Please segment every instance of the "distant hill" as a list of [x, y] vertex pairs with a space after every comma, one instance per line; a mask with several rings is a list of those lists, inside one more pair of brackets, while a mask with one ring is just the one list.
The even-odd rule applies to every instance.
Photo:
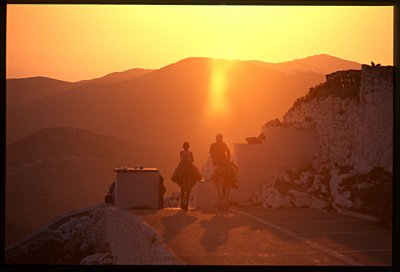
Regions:
[[6, 105], [7, 109], [15, 107], [19, 107], [39, 100], [51, 95], [57, 94], [77, 86], [77, 84], [73, 83], [49, 78], [43, 77], [30, 77], [32, 78], [10, 79], [6, 79]]
[[96, 78], [95, 79], [79, 81], [78, 83], [96, 83], [103, 84], [119, 82], [136, 78], [137, 77], [141, 76], [148, 73], [152, 71], [154, 71], [154, 69], [148, 69], [135, 68], [120, 72], [114, 72], [106, 75], [102, 77]]
[[[6, 243], [9, 244], [23, 237], [59, 214], [67, 211], [102, 202], [109, 186], [115, 177], [114, 167], [137, 165], [149, 161], [142, 147], [133, 145], [125, 141], [111, 137], [71, 127], [58, 127], [54, 128], [43, 129], [10, 145], [6, 149]], [[140, 152], [140, 161], [135, 159]]]
[[88, 80], [84, 80], [76, 82], [69, 82], [43, 77], [20, 78], [8, 79], [6, 81], [6, 92], [7, 98], [6, 105], [7, 109], [15, 107], [19, 107], [42, 99], [49, 96], [57, 94], [84, 84], [90, 83], [105, 84], [119, 82], [132, 79], [143, 75], [154, 70], [150, 69], [134, 68], [120, 72], [114, 72], [101, 77]]
[[309, 71], [324, 74], [328, 74], [339, 70], [356, 69], [361, 69], [361, 64], [353, 61], [349, 61], [325, 54], [316, 55], [307, 57], [302, 59], [298, 59], [290, 61], [279, 63], [272, 63], [256, 61], [250, 61], [250, 63], [261, 65], [265, 67], [290, 74], [293, 74], [299, 72]]

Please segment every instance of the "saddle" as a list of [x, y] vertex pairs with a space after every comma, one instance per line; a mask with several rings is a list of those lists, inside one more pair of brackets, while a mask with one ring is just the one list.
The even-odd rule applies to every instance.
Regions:
[[218, 176], [226, 178], [231, 178], [235, 177], [236, 173], [236, 170], [234, 166], [230, 164], [228, 164], [218, 167], [215, 174]]

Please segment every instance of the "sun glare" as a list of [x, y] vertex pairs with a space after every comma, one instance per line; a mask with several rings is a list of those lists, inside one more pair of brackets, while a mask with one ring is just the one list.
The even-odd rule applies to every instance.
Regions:
[[227, 113], [228, 110], [228, 106], [226, 97], [228, 85], [229, 72], [231, 67], [230, 63], [218, 60], [212, 61], [211, 74], [209, 92], [209, 113], [212, 115], [219, 115]]

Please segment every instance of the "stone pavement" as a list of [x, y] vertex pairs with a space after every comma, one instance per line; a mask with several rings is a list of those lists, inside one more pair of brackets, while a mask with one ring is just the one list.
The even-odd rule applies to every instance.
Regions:
[[392, 231], [390, 227], [383, 227], [365, 219], [337, 213], [330, 213], [315, 209], [267, 209], [255, 207], [244, 207], [234, 206], [227, 212], [217, 212], [216, 208], [193, 209], [186, 211], [174, 208], [168, 208], [161, 210], [130, 210], [140, 216], [160, 234], [164, 243], [185, 263], [191, 265], [299, 265], [390, 266], [392, 255]]

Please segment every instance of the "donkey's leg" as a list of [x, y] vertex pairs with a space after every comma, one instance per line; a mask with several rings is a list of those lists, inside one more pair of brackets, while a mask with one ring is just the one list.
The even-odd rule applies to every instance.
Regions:
[[224, 202], [224, 206], [225, 210], [228, 210], [229, 203], [230, 187], [229, 180], [226, 180], [225, 185]]
[[186, 178], [185, 178], [183, 182], [182, 183], [183, 192], [182, 199], [182, 208], [186, 210], [187, 208], [187, 203], [188, 199], [187, 196], [188, 192], [187, 194], [188, 188], [188, 182]]
[[184, 205], [185, 193], [183, 183], [181, 186], [181, 196], [180, 200], [181, 206], [180, 204], [182, 210], [183, 208], [184, 210]]
[[218, 202], [218, 210], [221, 210], [222, 208], [223, 196], [222, 187], [222, 183], [219, 177], [214, 177], [216, 178], [216, 182], [215, 184], [217, 188]]
[[186, 198], [185, 207], [187, 211], [188, 209], [189, 202], [191, 190], [190, 188], [187, 188], [186, 194]]
[[187, 210], [188, 202], [188, 182], [187, 178], [184, 178], [182, 182], [182, 207], [181, 205], [182, 209], [183, 209]]
[[190, 195], [191, 191], [191, 186], [190, 188], [191, 182], [191, 178], [188, 177], [186, 181], [185, 194], [185, 209], [188, 210], [189, 200]]
[[188, 194], [189, 193], [185, 192], [184, 204], [183, 208], [184, 210], [188, 210]]
[[228, 203], [229, 191], [228, 180], [227, 178], [223, 178], [222, 185], [222, 210], [227, 210]]

